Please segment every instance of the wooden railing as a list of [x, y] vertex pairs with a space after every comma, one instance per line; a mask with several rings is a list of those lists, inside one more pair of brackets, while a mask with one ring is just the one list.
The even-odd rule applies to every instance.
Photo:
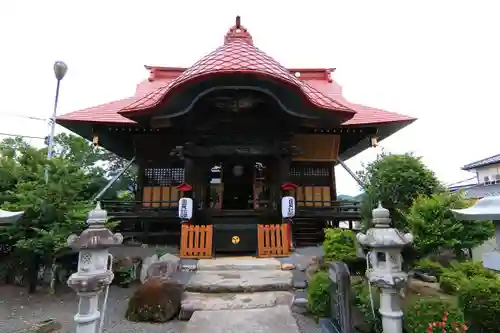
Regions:
[[183, 224], [181, 230], [181, 239], [180, 258], [195, 258], [199, 259], [212, 257], [213, 225], [189, 225]]
[[[151, 211], [177, 210], [178, 201], [169, 200], [153, 201], [129, 201], [107, 200], [103, 200], [102, 202], [106, 210], [116, 212]], [[319, 201], [307, 200], [296, 200], [297, 208], [299, 210], [332, 210], [340, 212], [356, 212], [360, 210], [360, 203], [352, 201], [327, 201], [323, 200]], [[267, 204], [268, 200], [262, 200], [260, 201]], [[210, 208], [213, 209], [220, 209], [218, 208]]]
[[287, 224], [259, 224], [258, 229], [258, 257], [281, 257], [288, 256], [290, 251], [289, 243], [290, 232]]
[[335, 210], [341, 212], [351, 212], [360, 210], [360, 202], [350, 201], [342, 201], [320, 200], [296, 200], [297, 209], [307, 209], [330, 210]]
[[[150, 212], [173, 211], [177, 211], [178, 208], [173, 206], [173, 201], [130, 201], [108, 200], [103, 200], [102, 203], [103, 208], [107, 210], [109, 214], [116, 213], [121, 214], [139, 212]], [[177, 200], [175, 203], [178, 204]]]

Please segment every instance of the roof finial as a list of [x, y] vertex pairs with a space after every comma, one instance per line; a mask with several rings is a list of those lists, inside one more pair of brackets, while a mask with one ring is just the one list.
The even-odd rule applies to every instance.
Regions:
[[238, 14], [238, 16], [236, 16], [235, 25], [229, 29], [228, 33], [225, 36], [225, 44], [226, 44], [233, 41], [242, 41], [247, 43], [253, 45], [252, 37], [245, 27], [241, 25], [241, 18]]

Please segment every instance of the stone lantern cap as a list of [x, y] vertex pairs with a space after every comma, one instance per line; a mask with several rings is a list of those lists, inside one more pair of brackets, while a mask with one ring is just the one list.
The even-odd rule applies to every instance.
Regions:
[[477, 201], [474, 206], [468, 208], [462, 209], [451, 209], [456, 218], [462, 220], [475, 220], [480, 221], [493, 220], [500, 221], [500, 196], [492, 196], [483, 198]]
[[409, 244], [413, 241], [413, 237], [410, 233], [404, 234], [398, 230], [391, 227], [391, 223], [390, 212], [379, 203], [378, 207], [372, 211], [372, 222], [373, 226], [365, 234], [361, 233], [356, 234], [356, 238], [360, 244], [373, 248], [401, 248]]
[[123, 240], [123, 236], [120, 233], [114, 234], [104, 226], [107, 221], [107, 214], [106, 210], [101, 209], [100, 203], [98, 202], [95, 209], [89, 213], [87, 221], [89, 228], [83, 231], [80, 236], [74, 235], [69, 236], [68, 241], [68, 246], [74, 250], [87, 249], [97, 249], [113, 247], [121, 244]]

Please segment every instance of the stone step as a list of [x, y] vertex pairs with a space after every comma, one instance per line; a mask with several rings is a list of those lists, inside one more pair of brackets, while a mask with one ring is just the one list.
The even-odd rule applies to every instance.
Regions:
[[241, 333], [300, 333], [299, 329], [289, 307], [284, 305], [274, 307], [261, 309], [220, 310], [218, 311], [199, 311], [195, 312], [186, 326], [183, 333], [232, 333], [236, 332]]
[[272, 258], [261, 258], [249, 257], [243, 258], [226, 258], [206, 259], [202, 259], [198, 261], [197, 266], [197, 271], [243, 271], [266, 270], [280, 270], [281, 268], [279, 260]]
[[237, 293], [214, 294], [216, 293], [201, 293], [185, 292], [183, 297], [179, 319], [184, 320], [189, 320], [195, 311], [209, 311], [226, 310], [249, 309], [266, 308], [273, 307], [277, 305], [284, 305], [291, 306], [294, 301], [294, 296], [291, 292], [279, 291], [275, 292]]
[[240, 292], [253, 292], [276, 291], [288, 291], [292, 289], [292, 284], [293, 276], [291, 271], [271, 270], [257, 270], [253, 271], [198, 271], [189, 277], [185, 285], [185, 290], [192, 292], [217, 293]]

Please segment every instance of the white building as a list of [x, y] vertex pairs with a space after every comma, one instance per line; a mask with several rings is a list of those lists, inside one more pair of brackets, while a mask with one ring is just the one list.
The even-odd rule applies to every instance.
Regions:
[[489, 196], [495, 196], [500, 195], [500, 154], [499, 154], [477, 161], [468, 164], [462, 167], [462, 170], [473, 172], [476, 174], [475, 184], [449, 188], [452, 190], [463, 190], [464, 195], [469, 198], [477, 198], [477, 199]]
[[[450, 186], [449, 189], [453, 191], [462, 190], [465, 197], [473, 199], [478, 199], [491, 196], [500, 196], [500, 154], [499, 154], [477, 161], [468, 164], [462, 167], [462, 170], [473, 172], [476, 174], [476, 179], [471, 183], [455, 186]], [[495, 236], [482, 245], [477, 247], [472, 250], [472, 255], [474, 259], [481, 260], [484, 253], [492, 252], [496, 246]]]

